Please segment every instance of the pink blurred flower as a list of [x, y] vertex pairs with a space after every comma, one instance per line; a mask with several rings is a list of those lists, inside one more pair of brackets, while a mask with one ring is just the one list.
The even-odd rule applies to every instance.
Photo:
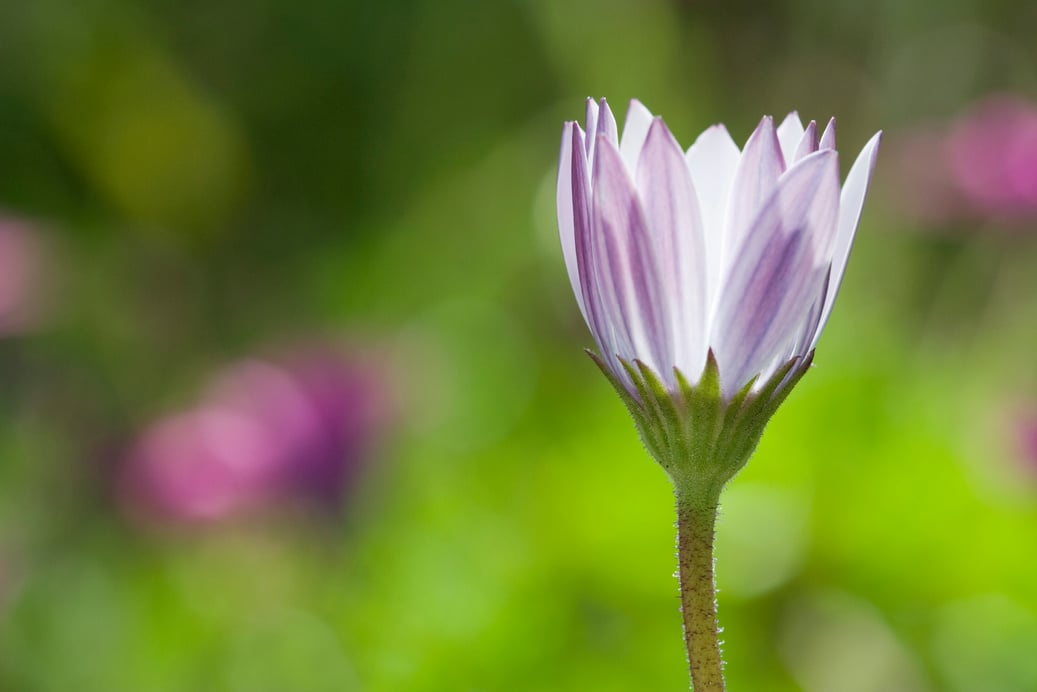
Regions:
[[927, 125], [902, 134], [895, 139], [892, 147], [898, 179], [894, 190], [906, 212], [927, 223], [935, 224], [992, 219], [1007, 221], [1019, 221], [1037, 217], [1037, 105], [1018, 96], [1006, 94], [989, 97], [976, 103], [957, 119], [944, 126]]
[[124, 499], [134, 513], [146, 519], [184, 523], [219, 521], [297, 505], [334, 509], [340, 506], [351, 480], [367, 459], [389, 419], [391, 408], [387, 380], [380, 368], [362, 359], [350, 360], [330, 351], [301, 353], [282, 362], [247, 360], [235, 364], [214, 378], [199, 405], [165, 417], [147, 428], [136, 441], [127, 460], [120, 488]]
[[957, 188], [976, 211], [982, 214], [1013, 217], [1037, 214], [1037, 105], [1012, 95], [1003, 95], [990, 98], [977, 104], [951, 128], [947, 142], [950, 170]]

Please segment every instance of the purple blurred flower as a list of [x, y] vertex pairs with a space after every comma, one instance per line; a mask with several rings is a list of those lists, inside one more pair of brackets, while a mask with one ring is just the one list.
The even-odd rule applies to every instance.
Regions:
[[1012, 95], [1001, 95], [982, 100], [952, 126], [947, 141], [947, 156], [953, 183], [974, 210], [983, 215], [1013, 217], [1037, 215], [1037, 105]]
[[143, 432], [129, 454], [121, 489], [125, 500], [137, 514], [147, 519], [190, 523], [222, 520], [297, 504], [336, 509], [353, 478], [368, 457], [390, 415], [388, 384], [383, 372], [362, 359], [348, 360], [329, 351], [296, 356], [281, 363], [252, 360], [237, 363], [215, 378], [199, 406], [159, 420]]
[[685, 153], [663, 122], [637, 101], [631, 101], [622, 138], [604, 98], [600, 104], [588, 99], [586, 132], [575, 122], [567, 123], [563, 131], [557, 201], [562, 247], [574, 293], [608, 370], [636, 397], [637, 384], [626, 366], [638, 360], [659, 376], [670, 392], [679, 390], [678, 374], [698, 379], [706, 366], [708, 352], [715, 356], [723, 398], [729, 399], [755, 378], [758, 387], [793, 359], [805, 364], [829, 315], [843, 275], [876, 156], [880, 135], [876, 134], [862, 150], [841, 189], [833, 118], [818, 139], [817, 125], [812, 120], [805, 129], [794, 112], [776, 128], [770, 116], [763, 118], [741, 152], [722, 124], [707, 129]]

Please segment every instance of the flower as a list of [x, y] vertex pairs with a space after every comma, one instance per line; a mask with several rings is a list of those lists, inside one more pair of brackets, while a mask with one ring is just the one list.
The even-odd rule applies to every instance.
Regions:
[[953, 182], [964, 198], [981, 215], [1012, 217], [1030, 217], [1037, 213], [1037, 105], [1016, 96], [1002, 95], [989, 98], [977, 104], [952, 127], [948, 140], [949, 167]]
[[741, 151], [721, 124], [707, 129], [685, 153], [664, 123], [636, 100], [631, 102], [621, 138], [607, 102], [587, 101], [586, 132], [574, 121], [564, 125], [556, 202], [563, 252], [574, 294], [599, 350], [599, 363], [631, 409], [648, 449], [671, 473], [690, 456], [698, 467], [708, 459], [737, 470], [750, 454], [766, 420], [808, 366], [839, 289], [873, 168], [881, 132], [869, 140], [840, 187], [833, 118], [821, 134], [813, 120], [805, 127], [793, 112], [776, 128], [771, 117], [763, 118]]
[[165, 417], [145, 429], [131, 449], [122, 478], [122, 497], [134, 514], [146, 520], [177, 524], [217, 522], [299, 503], [312, 507], [337, 508], [357, 470], [364, 464], [390, 413], [385, 376], [360, 358], [351, 360], [324, 348], [318, 352], [306, 350], [280, 362], [251, 359], [232, 364], [212, 381], [200, 404]]
[[1011, 92], [986, 97], [972, 104], [960, 115], [948, 123], [925, 123], [900, 133], [892, 144], [896, 179], [892, 186], [897, 202], [905, 213], [929, 226], [954, 228], [979, 222], [994, 222], [997, 227], [1012, 228], [1037, 216], [1037, 104]]

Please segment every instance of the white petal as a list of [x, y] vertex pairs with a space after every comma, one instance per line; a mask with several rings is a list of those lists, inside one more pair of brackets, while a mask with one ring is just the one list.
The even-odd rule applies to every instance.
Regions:
[[723, 237], [730, 194], [740, 155], [739, 149], [723, 125], [714, 125], [701, 134], [687, 152], [686, 158], [698, 199], [702, 221], [702, 230], [707, 255], [706, 264], [706, 279], [708, 294], [707, 306], [713, 305], [718, 288], [721, 271]]
[[650, 127], [637, 170], [637, 189], [642, 202], [658, 265], [658, 272], [664, 293], [667, 319], [672, 328], [674, 361], [665, 365], [661, 375], [668, 381], [674, 379], [670, 368], [675, 365], [690, 378], [696, 378], [704, 368], [706, 355], [706, 312], [705, 248], [698, 202], [691, 177], [680, 146], [661, 120], [656, 118]]
[[620, 153], [629, 172], [633, 175], [637, 170], [637, 162], [653, 119], [652, 113], [639, 101], [635, 99], [630, 102], [620, 143]]
[[865, 146], [853, 164], [841, 191], [838, 227], [835, 239], [831, 267], [831, 275], [824, 307], [816, 334], [811, 341], [811, 349], [815, 346], [826, 323], [839, 290], [862, 211], [864, 200], [875, 164], [882, 133], [880, 132], [874, 135]]
[[795, 151], [804, 133], [804, 128], [797, 112], [793, 111], [788, 114], [777, 130], [777, 134], [784, 160], [787, 166], [791, 165]]
[[585, 127], [587, 135], [585, 139], [585, 150], [588, 161], [591, 160], [597, 128], [599, 109], [598, 103], [592, 98], [587, 98], [586, 103]]
[[782, 357], [802, 331], [810, 309], [822, 289], [827, 268], [816, 264], [811, 238], [837, 222], [838, 174], [837, 158], [834, 152], [819, 152], [793, 168], [780, 181], [773, 196], [764, 206], [740, 248], [730, 274], [725, 278], [711, 341], [719, 363], [722, 392], [729, 398], [755, 376], [771, 368], [776, 358]]

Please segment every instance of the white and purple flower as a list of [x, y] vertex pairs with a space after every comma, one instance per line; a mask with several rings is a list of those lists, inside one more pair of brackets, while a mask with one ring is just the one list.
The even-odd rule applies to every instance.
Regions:
[[770, 117], [763, 118], [741, 152], [722, 124], [707, 129], [686, 152], [663, 123], [636, 100], [631, 102], [621, 138], [607, 102], [588, 100], [586, 132], [575, 122], [567, 123], [563, 132], [558, 187], [558, 220], [568, 273], [581, 310], [607, 364], [622, 381], [628, 378], [618, 359], [642, 361], [675, 389], [674, 368], [695, 379], [704, 369], [709, 349], [716, 356], [723, 395], [730, 398], [755, 376], [763, 380], [791, 358], [806, 356], [815, 346], [834, 302], [849, 254], [879, 144], [879, 133], [867, 143], [840, 189], [834, 118], [819, 137], [815, 121], [804, 127], [796, 113], [790, 113], [777, 129]]
[[[603, 368], [637, 417], [670, 404], [646, 402], [656, 394], [688, 403], [696, 389], [711, 393], [719, 412], [757, 400], [775, 405], [805, 370], [835, 300], [851, 248], [881, 136], [871, 137], [841, 186], [833, 118], [819, 136], [815, 121], [805, 127], [793, 112], [777, 128], [770, 117], [763, 118], [741, 151], [722, 124], [709, 128], [685, 151], [662, 121], [636, 100], [631, 102], [621, 137], [607, 102], [587, 100], [586, 132], [575, 122], [566, 123], [562, 139], [557, 198], [559, 226], [565, 262], [578, 304], [597, 344]], [[637, 422], [651, 450], [642, 419]], [[751, 413], [755, 420], [767, 411]]]

